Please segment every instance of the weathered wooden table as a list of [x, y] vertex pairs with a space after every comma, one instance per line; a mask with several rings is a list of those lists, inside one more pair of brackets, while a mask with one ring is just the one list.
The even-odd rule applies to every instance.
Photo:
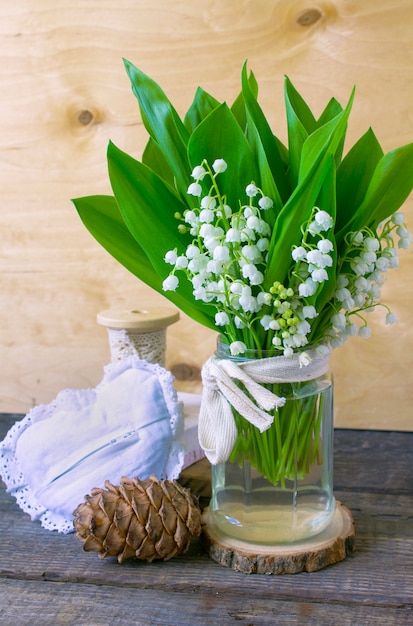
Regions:
[[[219, 566], [206, 555], [201, 540], [193, 541], [189, 552], [168, 562], [147, 563], [132, 561], [119, 565], [113, 557], [101, 561], [95, 553], [85, 553], [73, 534], [63, 535], [45, 530], [21, 511], [2, 486], [0, 493], [0, 624], [10, 626], [56, 626], [65, 625], [88, 626], [170, 626], [285, 625], [289, 624], [342, 626], [401, 625], [413, 624], [413, 433], [337, 430], [335, 437], [335, 496], [352, 510], [356, 528], [356, 551], [342, 562], [317, 572], [280, 576], [247, 575]], [[201, 462], [186, 470], [181, 481], [201, 495], [201, 504], [206, 504], [210, 487], [207, 463]], [[0, 441], [18, 416], [0, 415]]]

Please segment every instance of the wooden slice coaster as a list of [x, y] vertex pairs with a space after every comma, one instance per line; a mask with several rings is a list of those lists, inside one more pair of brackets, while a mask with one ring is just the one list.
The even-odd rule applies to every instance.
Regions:
[[207, 508], [203, 515], [203, 536], [207, 546], [209, 556], [219, 564], [240, 572], [250, 574], [293, 574], [303, 572], [313, 572], [343, 560], [354, 550], [354, 523], [352, 515], [349, 509], [337, 501], [337, 508], [330, 524], [322, 533], [305, 541], [273, 546], [247, 543], [227, 536], [220, 532], [211, 522]]

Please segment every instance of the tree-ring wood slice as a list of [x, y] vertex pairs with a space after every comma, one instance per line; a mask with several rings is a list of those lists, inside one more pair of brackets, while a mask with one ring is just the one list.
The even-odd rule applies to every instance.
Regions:
[[216, 526], [212, 524], [208, 509], [204, 511], [202, 520], [203, 526], [203, 537], [210, 557], [221, 565], [246, 574], [294, 574], [302, 572], [313, 572], [344, 560], [355, 548], [355, 539], [354, 522], [350, 510], [338, 501], [336, 511], [329, 526], [321, 533], [305, 541], [296, 542], [292, 544], [282, 544], [273, 546], [247, 543], [224, 535]]

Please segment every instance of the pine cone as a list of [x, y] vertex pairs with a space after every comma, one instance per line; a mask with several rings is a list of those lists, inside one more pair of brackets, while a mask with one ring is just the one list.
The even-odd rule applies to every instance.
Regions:
[[77, 539], [82, 540], [84, 551], [98, 551], [100, 558], [117, 555], [119, 564], [129, 558], [134, 558], [150, 562], [156, 559], [168, 560], [177, 555], [187, 551], [192, 537], [201, 534], [201, 513], [196, 499], [190, 492], [175, 481], [165, 480], [159, 482], [154, 475], [145, 480], [122, 478], [119, 486], [113, 486], [109, 481], [105, 481], [105, 488], [93, 488], [90, 495], [85, 496], [85, 502], [80, 504], [73, 513]]

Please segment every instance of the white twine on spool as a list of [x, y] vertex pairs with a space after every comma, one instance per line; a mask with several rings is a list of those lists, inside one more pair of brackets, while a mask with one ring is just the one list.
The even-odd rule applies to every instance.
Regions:
[[[305, 354], [295, 354], [291, 357], [281, 356], [238, 362], [213, 356], [204, 365], [202, 371], [203, 388], [198, 431], [199, 443], [209, 461], [214, 465], [228, 461], [238, 435], [233, 413], [233, 409], [262, 432], [270, 427], [274, 419], [273, 413], [267, 413], [284, 406], [286, 399], [278, 396], [262, 385], [267, 384], [302, 382], [315, 379], [325, 374], [329, 367], [329, 355], [316, 349], [308, 350]], [[234, 381], [240, 381], [248, 392], [248, 396]]]

